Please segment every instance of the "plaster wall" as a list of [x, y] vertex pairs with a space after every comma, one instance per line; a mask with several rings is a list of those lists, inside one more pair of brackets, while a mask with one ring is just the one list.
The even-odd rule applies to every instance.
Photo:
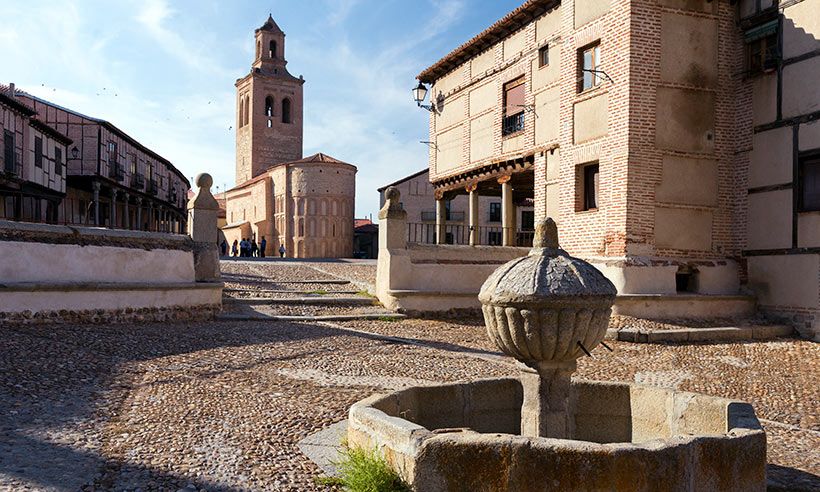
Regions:
[[700, 206], [718, 206], [718, 166], [716, 161], [711, 159], [702, 159], [665, 155], [663, 159], [662, 179], [656, 190], [656, 201], [665, 203]]
[[820, 4], [815, 0], [805, 0], [788, 6], [784, 9], [783, 42], [783, 58], [792, 58], [815, 50], [820, 48], [820, 17], [817, 13]]
[[790, 190], [781, 190], [769, 192], [751, 194], [748, 198], [747, 249], [754, 250], [789, 248], [791, 244], [792, 194]]
[[657, 87], [657, 116], [656, 143], [658, 148], [683, 152], [702, 153], [711, 153], [714, 149], [715, 96], [714, 92], [669, 87]]
[[439, 173], [444, 173], [459, 166], [462, 162], [463, 128], [459, 125], [445, 132], [438, 134], [435, 141], [436, 145], [436, 171]]
[[815, 248], [820, 247], [820, 211], [804, 212], [798, 215], [798, 247], [803, 248]]
[[752, 83], [752, 95], [753, 125], [759, 125], [769, 123], [775, 120], [777, 116], [777, 78], [775, 74], [769, 74], [755, 77]]
[[820, 148], [820, 119], [812, 122], [808, 122], [800, 125], [799, 130], [799, 150], [802, 151], [812, 150]]
[[608, 102], [607, 93], [574, 104], [574, 140], [576, 144], [604, 136], [608, 133]]
[[490, 49], [477, 56], [471, 60], [471, 76], [475, 77], [486, 72], [487, 70], [491, 69], [495, 62], [494, 57], [494, 50]]
[[820, 297], [820, 255], [806, 254], [802, 255], [774, 256], [757, 256], [748, 258], [749, 286], [755, 291], [760, 304], [771, 306], [788, 306], [818, 310]]
[[[543, 144], [558, 140], [560, 132], [560, 114], [559, 93], [558, 89], [552, 89], [538, 93], [535, 97], [535, 112], [536, 116], [535, 129], [535, 141], [536, 145]], [[600, 126], [606, 126], [605, 120]]]
[[788, 183], [792, 182], [793, 156], [793, 132], [791, 127], [782, 127], [754, 134], [752, 143], [753, 147], [749, 157], [749, 187], [753, 188]]
[[504, 40], [503, 45], [504, 60], [509, 61], [520, 54], [521, 54], [525, 47], [525, 30], [521, 30]]
[[783, 74], [782, 109], [784, 118], [794, 117], [820, 110], [820, 84], [807, 84], [806, 81], [820, 79], [820, 57], [816, 56], [804, 61], [788, 65], [783, 68]]
[[664, 12], [661, 16], [661, 70], [660, 75], [663, 82], [682, 84], [697, 87], [713, 87], [717, 84], [718, 76], [717, 56], [718, 52], [717, 29], [717, 21], [713, 19], [707, 19], [669, 12]]
[[655, 238], [656, 246], [660, 248], [687, 250], [708, 251], [712, 250], [712, 212], [707, 210], [683, 209], [660, 207], [655, 207]]
[[573, 2], [574, 6], [574, 24], [576, 28], [588, 23], [606, 14], [610, 8], [610, 0], [605, 0], [585, 1], [577, 0]]

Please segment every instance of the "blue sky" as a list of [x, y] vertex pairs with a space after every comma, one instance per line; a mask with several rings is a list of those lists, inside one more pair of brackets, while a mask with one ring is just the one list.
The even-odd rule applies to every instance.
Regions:
[[427, 166], [427, 148], [418, 141], [428, 139], [427, 113], [415, 107], [410, 94], [416, 74], [520, 4], [521, 0], [282, 0], [270, 1], [130, 0], [28, 1], [0, 1], [0, 44], [3, 48], [0, 82], [13, 82], [26, 91], [81, 112], [108, 120], [170, 160], [190, 178], [199, 172], [211, 172], [220, 191], [234, 184], [234, 129], [235, 80], [248, 73], [253, 55], [253, 30], [263, 24], [270, 11], [286, 35], [287, 65], [292, 74], [305, 76], [305, 155], [323, 152], [358, 166], [356, 217], [375, 215], [378, 208], [377, 188]]

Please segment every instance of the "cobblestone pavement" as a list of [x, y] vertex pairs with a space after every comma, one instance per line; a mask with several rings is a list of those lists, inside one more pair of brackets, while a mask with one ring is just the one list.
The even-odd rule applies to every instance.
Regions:
[[[350, 404], [373, 393], [410, 385], [511, 375], [517, 372], [508, 361], [498, 359], [478, 318], [452, 320], [363, 321], [336, 323], [228, 322], [92, 326], [0, 326], [0, 490], [219, 490], [322, 490], [313, 481], [319, 471], [295, 446], [300, 439], [346, 417]], [[820, 488], [820, 418], [818, 414], [820, 345], [788, 339], [770, 342], [703, 345], [642, 345], [613, 342], [614, 354], [600, 348], [579, 363], [579, 378], [636, 381], [742, 399], [752, 402], [768, 431], [770, 474], [782, 482]], [[314, 269], [249, 271], [237, 261], [235, 275], [289, 275], [279, 280], [320, 279]], [[365, 332], [408, 338], [407, 342], [388, 340]]]

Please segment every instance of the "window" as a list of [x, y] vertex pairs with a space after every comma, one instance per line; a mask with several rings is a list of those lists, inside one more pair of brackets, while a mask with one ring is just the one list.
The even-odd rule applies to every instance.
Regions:
[[598, 209], [599, 203], [599, 165], [595, 163], [587, 165], [581, 167], [582, 175], [582, 206], [581, 210], [585, 211]]
[[273, 116], [273, 105], [274, 107], [273, 99], [271, 96], [267, 96], [265, 100], [265, 114], [268, 118]]
[[291, 116], [291, 103], [289, 99], [284, 99], [282, 102], [282, 122], [289, 125], [292, 121]]
[[489, 217], [489, 222], [501, 222], [501, 202], [490, 202]]
[[522, 77], [504, 85], [504, 115], [502, 123], [502, 135], [510, 135], [518, 132], [524, 130], [525, 87], [524, 78]]
[[276, 41], [271, 40], [269, 44], [269, 58], [273, 59], [277, 58], [277, 45]]
[[15, 154], [15, 137], [14, 133], [8, 130], [4, 130], [4, 171], [10, 173], [15, 173], [16, 169]]
[[539, 49], [539, 67], [544, 67], [549, 65], [549, 45], [545, 45]]
[[534, 211], [525, 211], [527, 210], [521, 212], [521, 231], [534, 231]]
[[62, 149], [59, 147], [55, 147], [55, 175], [63, 175], [63, 160]]
[[599, 85], [601, 81], [601, 77], [598, 72], [601, 72], [601, 66], [600, 43], [595, 43], [579, 50], [579, 62], [580, 72], [578, 77], [579, 81], [579, 92], [593, 88]]
[[130, 173], [133, 175], [137, 173], [137, 158], [136, 154], [131, 154], [130, 157]]
[[261, 41], [257, 41], [256, 48], [256, 55], [257, 59], [260, 58], [261, 58]]
[[778, 39], [776, 31], [761, 37], [747, 41], [746, 47], [747, 63], [748, 73], [751, 75], [771, 71], [776, 69], [779, 58]]
[[799, 162], [798, 177], [799, 202], [798, 211], [820, 211], [820, 151], [808, 157], [802, 157]]
[[35, 137], [34, 146], [34, 159], [35, 159], [34, 163], [36, 167], [41, 168], [43, 167], [43, 142], [41, 137]]

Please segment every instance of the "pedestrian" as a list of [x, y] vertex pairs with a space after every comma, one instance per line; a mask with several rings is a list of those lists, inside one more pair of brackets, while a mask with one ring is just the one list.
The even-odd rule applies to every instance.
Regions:
[[246, 238], [243, 237], [240, 241], [240, 257], [244, 258], [247, 254], [247, 242]]
[[258, 255], [258, 246], [254, 238], [252, 238], [250, 243], [251, 257], [257, 257]]
[[238, 247], [239, 241], [235, 239], [232, 245], [232, 255], [233, 257], [237, 257], [239, 252], [238, 251], [239, 245]]
[[260, 256], [261, 258], [265, 258], [265, 254], [266, 246], [267, 242], [264, 236], [262, 236], [261, 241], [259, 247]]
[[286, 250], [283, 244], [281, 244], [279, 248], [280, 257], [283, 258], [285, 257]]
[[223, 240], [220, 245], [220, 252], [222, 257], [228, 256], [227, 255], [228, 245], [226, 240], [223, 239]]

